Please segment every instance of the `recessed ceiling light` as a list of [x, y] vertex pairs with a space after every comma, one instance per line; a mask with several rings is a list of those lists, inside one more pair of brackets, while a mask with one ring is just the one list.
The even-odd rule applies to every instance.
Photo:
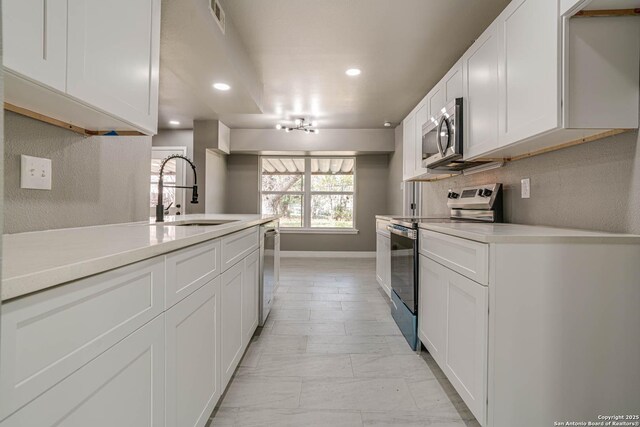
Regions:
[[384, 126], [387, 127], [391, 127], [392, 123], [391, 125], [391, 122], [387, 121], [385, 123], [384, 121]]
[[180, 122], [176, 120], [170, 120], [169, 123], [170, 125], [174, 125], [175, 126], [180, 125]]
[[351, 68], [345, 71], [348, 76], [357, 76], [361, 74], [361, 70], [357, 68]]
[[231, 89], [231, 86], [225, 83], [214, 83], [213, 86], [216, 89], [222, 91], [227, 91]]

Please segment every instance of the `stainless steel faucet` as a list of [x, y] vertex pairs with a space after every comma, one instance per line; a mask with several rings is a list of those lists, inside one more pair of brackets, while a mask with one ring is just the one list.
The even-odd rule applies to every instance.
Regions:
[[[192, 189], [192, 197], [191, 204], [198, 204], [197, 182], [196, 167], [192, 161], [185, 156], [179, 155], [171, 155], [164, 159], [161, 164], [159, 172], [158, 189], [158, 199], [156, 209], [156, 222], [164, 222], [164, 218], [163, 191], [163, 187]], [[172, 159], [181, 159], [187, 162], [192, 167], [194, 178], [194, 185], [191, 187], [187, 186], [165, 185], [163, 181], [164, 166]]]

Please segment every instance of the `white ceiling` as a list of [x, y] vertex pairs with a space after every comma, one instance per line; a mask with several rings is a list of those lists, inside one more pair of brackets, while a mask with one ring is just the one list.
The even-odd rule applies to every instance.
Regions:
[[[219, 119], [232, 128], [269, 128], [297, 117], [319, 120], [319, 128], [381, 128], [386, 120], [396, 125], [415, 106], [510, 1], [503, 0], [225, 0], [223, 6], [245, 49], [258, 77], [263, 83], [262, 114], [237, 114], [241, 102], [234, 103], [234, 110], [230, 112], [218, 107], [222, 103], [207, 99], [220, 94], [198, 91], [192, 81], [199, 78], [181, 76], [181, 68], [161, 66], [161, 102], [160, 127], [168, 127], [166, 121], [182, 113], [181, 121], [188, 126], [193, 118]], [[189, 30], [190, 23], [170, 26], [174, 37], [185, 37], [179, 32]], [[361, 68], [362, 74], [357, 77], [347, 77], [344, 71], [351, 67]], [[163, 63], [171, 63], [173, 53], [163, 47]], [[223, 95], [233, 103], [233, 89]], [[191, 64], [185, 63], [183, 70], [188, 70]], [[237, 93], [238, 97], [246, 97], [246, 93]], [[163, 26], [163, 42], [167, 40]], [[171, 13], [178, 14], [176, 7]]]

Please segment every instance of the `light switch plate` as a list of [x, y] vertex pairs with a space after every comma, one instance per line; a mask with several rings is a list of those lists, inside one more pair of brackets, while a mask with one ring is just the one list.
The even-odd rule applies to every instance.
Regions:
[[50, 159], [34, 157], [25, 155], [21, 155], [21, 188], [28, 189], [51, 190], [52, 186], [51, 174], [52, 172], [51, 163]]
[[526, 199], [530, 198], [530, 179], [528, 178], [524, 178], [526, 179], [521, 179], [521, 198]]

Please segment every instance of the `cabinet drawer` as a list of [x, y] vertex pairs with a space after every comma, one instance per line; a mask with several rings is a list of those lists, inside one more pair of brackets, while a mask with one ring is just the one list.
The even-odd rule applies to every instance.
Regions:
[[221, 270], [220, 240], [216, 240], [196, 245], [185, 249], [174, 252], [166, 256], [166, 284], [165, 307], [169, 308], [220, 274]]
[[149, 260], [84, 279], [59, 287], [12, 301], [3, 306], [1, 327], [0, 372], [0, 420], [5, 417], [64, 379], [90, 361], [162, 312], [165, 279], [163, 257]]
[[2, 422], [0, 427], [23, 427], [27, 426], [108, 427], [119, 426], [164, 427], [164, 318], [159, 316], [130, 335]]
[[387, 227], [390, 223], [391, 222], [385, 220], [377, 219], [376, 222], [376, 232], [385, 236], [390, 236], [390, 234], [388, 230], [387, 231]]
[[488, 285], [488, 245], [464, 239], [426, 230], [420, 230], [419, 252], [424, 255], [475, 281], [484, 285]]
[[222, 271], [225, 271], [247, 256], [253, 251], [259, 247], [259, 238], [258, 233], [259, 227], [253, 227], [249, 229], [240, 231], [224, 237], [221, 240], [222, 266]]

